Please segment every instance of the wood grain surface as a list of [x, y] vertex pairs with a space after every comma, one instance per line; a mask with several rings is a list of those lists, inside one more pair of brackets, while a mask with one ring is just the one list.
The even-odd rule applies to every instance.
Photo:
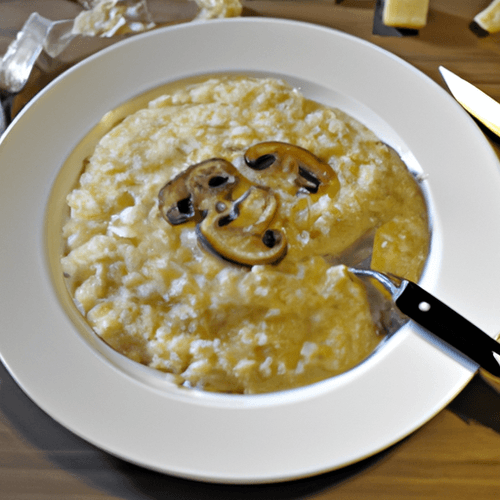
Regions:
[[[198, 483], [151, 472], [113, 457], [78, 438], [50, 418], [23, 393], [4, 367], [0, 364], [0, 500], [75, 500], [230, 499], [413, 500], [493, 500], [500, 497], [500, 396], [476, 377], [452, 403], [418, 431], [388, 450], [357, 464], [319, 476], [280, 484], [253, 486], [233, 486]], [[500, 35], [479, 37], [468, 27], [474, 15], [489, 4], [489, 0], [431, 0], [428, 25], [413, 37], [384, 37], [372, 34], [374, 1], [364, 0], [324, 1], [276, 0], [245, 0], [245, 15], [276, 17], [301, 20], [345, 31], [382, 47], [408, 61], [444, 87], [438, 71], [439, 65], [443, 65], [475, 84], [500, 101]], [[28, 86], [17, 101], [17, 111], [47, 82], [46, 68], [34, 72]], [[16, 2], [0, 1], [0, 25], [6, 25], [10, 15], [14, 24], [19, 22], [28, 10], [34, 10], [39, 2], [25, 2], [20, 18], [13, 16]], [[500, 154], [500, 139], [488, 136], [495, 151]], [[51, 69], [53, 76], [66, 68], [62, 65]], [[46, 9], [57, 9], [60, 2], [53, 0]]]

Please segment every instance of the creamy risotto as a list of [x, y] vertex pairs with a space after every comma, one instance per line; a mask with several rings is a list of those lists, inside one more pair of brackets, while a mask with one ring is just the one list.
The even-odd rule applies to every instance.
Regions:
[[364, 286], [341, 265], [329, 265], [325, 256], [336, 257], [371, 230], [376, 230], [372, 262], [374, 268], [416, 280], [421, 273], [427, 256], [429, 236], [426, 206], [417, 182], [397, 155], [364, 126], [341, 111], [310, 101], [282, 80], [225, 75], [186, 85], [151, 101], [147, 107], [127, 117], [103, 137], [86, 163], [77, 185], [67, 198], [70, 212], [63, 229], [66, 250], [61, 262], [68, 287], [79, 309], [98, 336], [119, 352], [138, 362], [173, 375], [180, 385], [214, 391], [249, 394], [275, 391], [306, 385], [344, 372], [361, 362], [373, 351], [383, 335], [373, 320]]

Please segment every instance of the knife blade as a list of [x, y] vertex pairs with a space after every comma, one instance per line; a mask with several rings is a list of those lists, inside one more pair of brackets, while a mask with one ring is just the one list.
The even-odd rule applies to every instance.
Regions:
[[442, 66], [440, 66], [439, 70], [443, 79], [454, 97], [462, 106], [468, 112], [500, 138], [500, 104], [481, 90]]

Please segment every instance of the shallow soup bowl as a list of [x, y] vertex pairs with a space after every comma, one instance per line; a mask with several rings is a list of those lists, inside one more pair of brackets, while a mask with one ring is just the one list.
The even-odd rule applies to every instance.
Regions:
[[[470, 380], [474, 369], [463, 358], [436, 348], [423, 331], [410, 322], [381, 344], [367, 360], [342, 375], [299, 389], [253, 396], [217, 394], [177, 387], [166, 375], [130, 361], [112, 350], [91, 331], [72, 304], [59, 268], [63, 200], [80, 171], [64, 167], [84, 137], [113, 116], [106, 114], [132, 99], [167, 83], [187, 78], [225, 72], [284, 78], [309, 98], [342, 109], [363, 123], [398, 152], [412, 172], [425, 177], [425, 190], [432, 222], [431, 250], [420, 284], [492, 335], [499, 330], [500, 318], [494, 316], [500, 270], [495, 264], [500, 235], [488, 230], [484, 217], [500, 217], [498, 160], [475, 124], [446, 92], [413, 67], [389, 53], [344, 33], [308, 24], [281, 20], [243, 18], [186, 24], [152, 31], [119, 43], [83, 61], [54, 81], [17, 116], [0, 142], [1, 264], [0, 355], [7, 369], [30, 398], [59, 423], [87, 441], [116, 456], [146, 468], [186, 478], [223, 483], [261, 483], [294, 479], [344, 467], [385, 449], [423, 425], [452, 400]], [[469, 292], [480, 287], [481, 295]]]

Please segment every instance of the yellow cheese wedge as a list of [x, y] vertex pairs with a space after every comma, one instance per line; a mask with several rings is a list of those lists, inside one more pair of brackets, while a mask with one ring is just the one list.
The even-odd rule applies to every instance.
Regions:
[[417, 29], [423, 28], [426, 25], [429, 6], [429, 0], [385, 0], [382, 18], [384, 25], [389, 26], [402, 28]]
[[490, 33], [495, 33], [500, 31], [500, 0], [494, 0], [487, 8], [480, 12], [474, 17], [474, 21], [483, 29]]

